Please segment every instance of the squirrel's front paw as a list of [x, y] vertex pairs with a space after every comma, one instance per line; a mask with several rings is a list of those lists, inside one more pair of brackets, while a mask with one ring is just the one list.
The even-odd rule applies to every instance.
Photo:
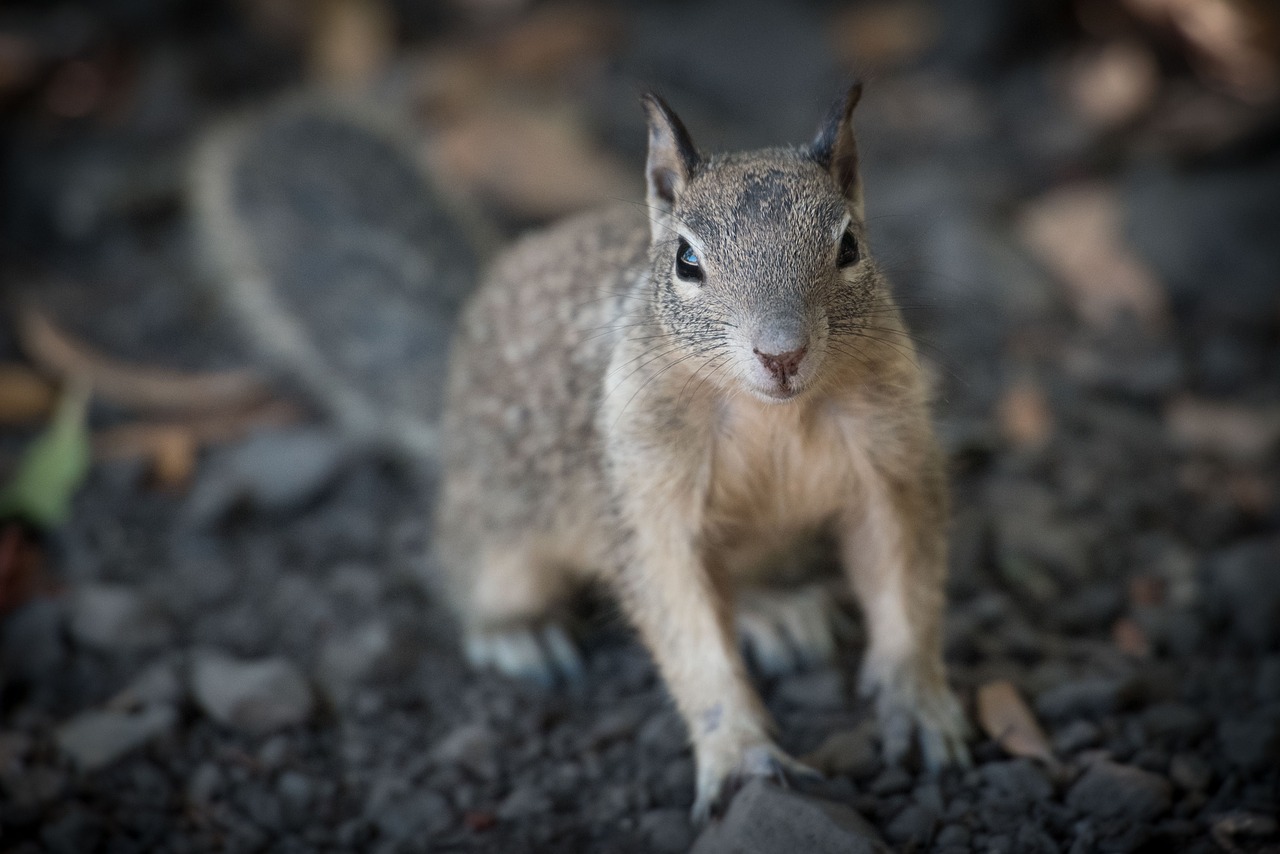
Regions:
[[748, 747], [735, 754], [720, 754], [714, 751], [699, 754], [696, 795], [692, 811], [692, 820], [698, 824], [705, 823], [709, 818], [722, 816], [736, 792], [752, 777], [765, 777], [786, 788], [790, 780], [804, 778], [821, 778], [820, 773], [788, 755], [771, 742], [763, 742]]
[[922, 762], [928, 771], [935, 772], [951, 764], [967, 768], [971, 763], [967, 742], [971, 734], [971, 728], [959, 702], [949, 688], [944, 685], [925, 687], [891, 683], [877, 684], [863, 681], [863, 693], [877, 692], [876, 710], [880, 725], [885, 762], [898, 763], [909, 753], [913, 733], [918, 738]]

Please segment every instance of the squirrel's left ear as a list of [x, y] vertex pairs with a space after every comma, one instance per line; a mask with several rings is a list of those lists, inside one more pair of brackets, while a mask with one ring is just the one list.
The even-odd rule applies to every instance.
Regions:
[[860, 218], [863, 214], [863, 194], [858, 165], [858, 156], [852, 121], [852, 115], [862, 95], [863, 86], [860, 81], [854, 83], [843, 98], [834, 104], [810, 145], [809, 154], [816, 162], [827, 169]]
[[648, 118], [649, 141], [646, 174], [649, 204], [658, 210], [669, 211], [700, 161], [700, 156], [687, 130], [679, 118], [661, 98], [652, 93], [646, 93], [641, 99]]

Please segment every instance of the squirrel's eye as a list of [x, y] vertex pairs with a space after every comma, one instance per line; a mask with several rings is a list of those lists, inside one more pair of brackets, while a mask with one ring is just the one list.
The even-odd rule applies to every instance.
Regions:
[[838, 266], [842, 268], [850, 266], [856, 263], [860, 257], [860, 250], [858, 242], [856, 238], [851, 231], [846, 231], [841, 240], [837, 260]]
[[702, 282], [706, 277], [701, 267], [700, 259], [696, 251], [685, 240], [681, 239], [678, 245], [676, 261], [676, 273], [682, 280]]

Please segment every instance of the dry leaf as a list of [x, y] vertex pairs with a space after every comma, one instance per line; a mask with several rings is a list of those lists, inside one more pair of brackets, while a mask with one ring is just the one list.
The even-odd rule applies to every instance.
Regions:
[[395, 21], [386, 0], [317, 0], [314, 6], [310, 47], [311, 73], [324, 84], [343, 89], [361, 89], [367, 87], [388, 64], [394, 51]]
[[832, 46], [839, 59], [847, 66], [863, 69], [893, 67], [917, 58], [934, 45], [940, 32], [938, 13], [930, 4], [913, 0], [888, 0], [883, 2], [853, 6], [836, 14], [829, 27]]
[[101, 431], [93, 436], [94, 457], [101, 460], [142, 458], [154, 460], [158, 457], [173, 452], [165, 446], [177, 443], [173, 436], [179, 433], [196, 448], [238, 440], [259, 428], [285, 426], [302, 420], [303, 412], [297, 405], [286, 401], [270, 401], [257, 406], [233, 412], [180, 421], [158, 422], [133, 422]]
[[549, 219], [616, 199], [637, 197], [639, 190], [639, 171], [625, 168], [591, 139], [585, 129], [567, 113], [525, 107], [493, 105], [463, 116], [435, 136], [427, 155], [444, 182], [460, 185], [516, 217], [530, 220]]
[[1053, 429], [1053, 420], [1048, 402], [1041, 388], [1031, 379], [1020, 379], [1006, 389], [997, 406], [997, 418], [1003, 436], [1012, 444], [1018, 446], [1039, 446], [1048, 439]]
[[1057, 765], [1057, 761], [1048, 740], [1033, 714], [1012, 683], [1006, 680], [998, 680], [984, 684], [979, 689], [977, 695], [977, 713], [979, 722], [984, 731], [1010, 755], [1037, 759], [1051, 766]]
[[1125, 654], [1135, 658], [1148, 658], [1151, 654], [1151, 643], [1146, 633], [1136, 621], [1127, 617], [1121, 617], [1112, 626], [1112, 639], [1117, 648]]
[[41, 369], [63, 380], [77, 380], [91, 386], [94, 394], [114, 404], [149, 412], [172, 412], [195, 413], [242, 409], [267, 399], [268, 390], [255, 373], [245, 370], [204, 373], [188, 373], [123, 363], [102, 355], [55, 326], [51, 320], [34, 307], [24, 307], [19, 314], [19, 335], [22, 346], [30, 359]]
[[1209, 453], [1244, 462], [1254, 462], [1265, 458], [1280, 445], [1280, 407], [1259, 408], [1236, 404], [1214, 402], [1183, 395], [1173, 402], [1166, 411], [1166, 421], [1173, 443], [1182, 449]]
[[0, 425], [24, 424], [46, 421], [56, 401], [55, 389], [46, 379], [24, 365], [12, 364], [0, 364]]
[[1083, 321], [1097, 328], [1110, 328], [1126, 315], [1132, 316], [1149, 332], [1157, 332], [1167, 327], [1170, 312], [1165, 291], [1148, 267], [1122, 240], [1123, 227], [1121, 203], [1114, 189], [1104, 184], [1083, 184], [1055, 190], [1033, 202], [1024, 210], [1019, 226], [1024, 239], [1035, 253], [1064, 283], [1071, 304]]

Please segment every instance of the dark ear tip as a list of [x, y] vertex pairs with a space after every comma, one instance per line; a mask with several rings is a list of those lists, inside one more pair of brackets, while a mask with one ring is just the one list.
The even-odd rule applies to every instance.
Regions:
[[845, 106], [846, 114], [851, 113], [861, 100], [864, 89], [864, 82], [860, 79], [856, 79], [850, 84], [845, 101]]

